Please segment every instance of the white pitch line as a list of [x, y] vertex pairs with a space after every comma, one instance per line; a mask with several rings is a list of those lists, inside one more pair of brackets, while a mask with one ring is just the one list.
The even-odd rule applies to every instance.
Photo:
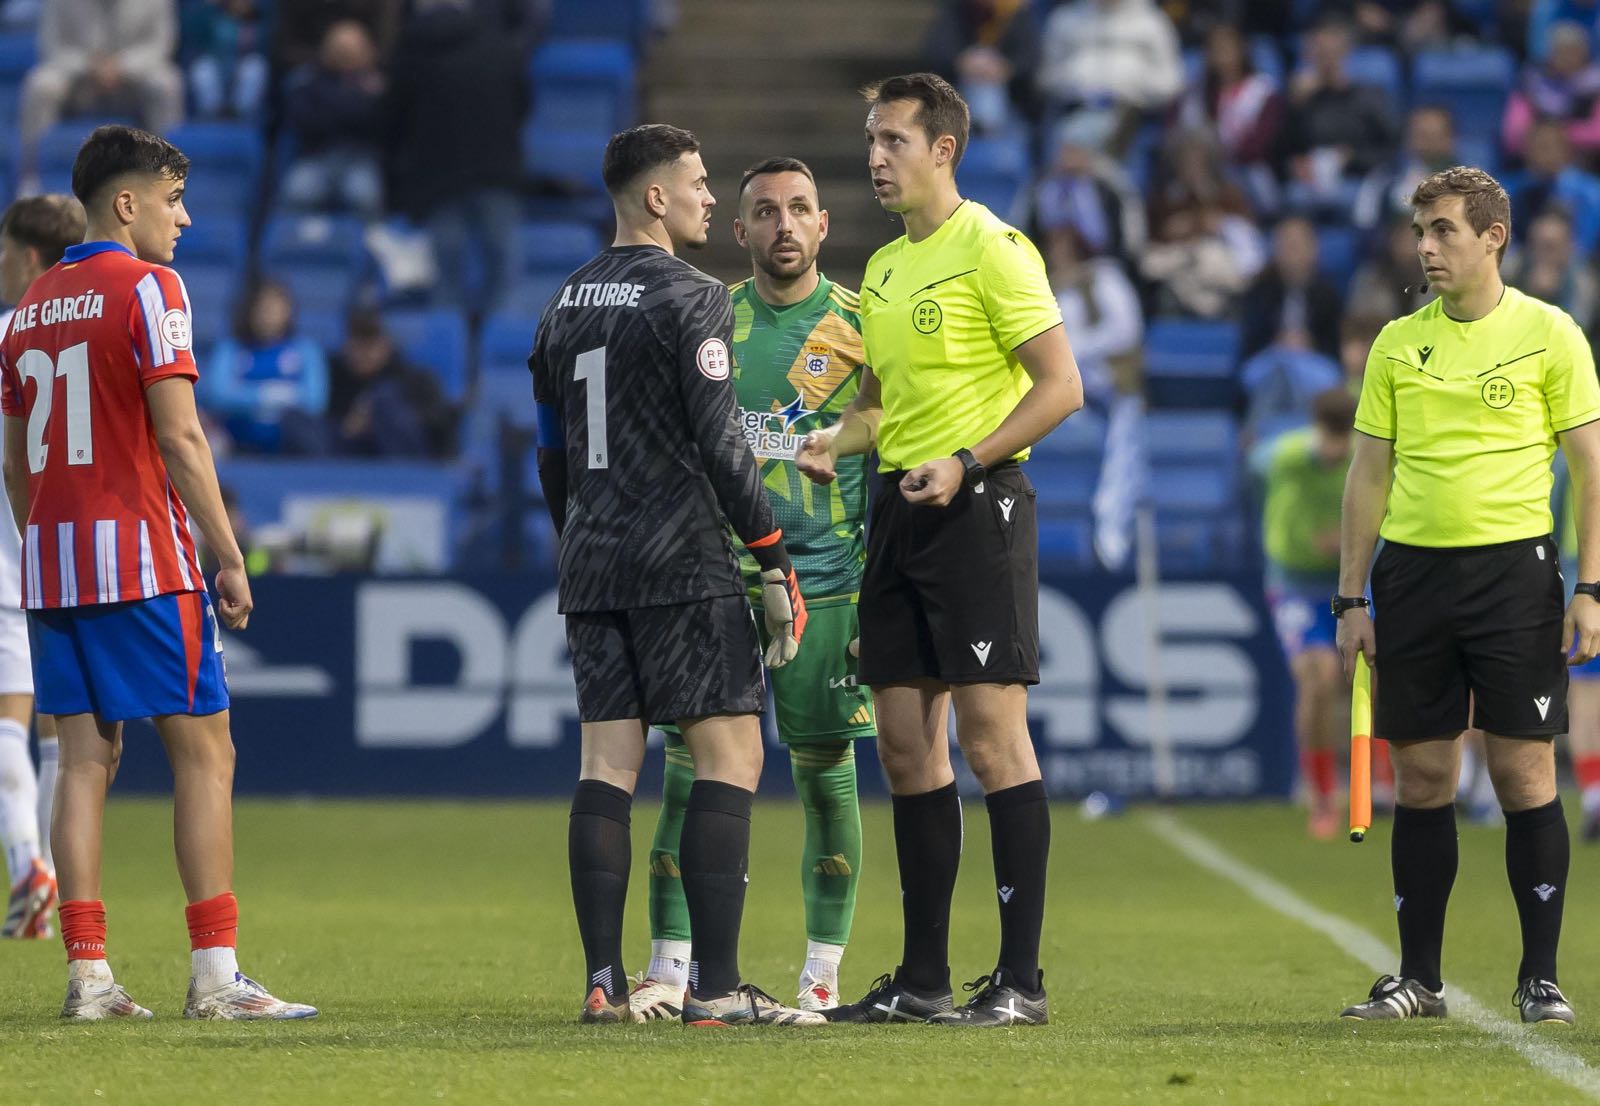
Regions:
[[[1377, 973], [1392, 973], [1399, 956], [1374, 934], [1313, 905], [1285, 885], [1231, 855], [1208, 838], [1165, 813], [1153, 813], [1146, 820], [1152, 831], [1200, 866], [1235, 883], [1267, 907], [1324, 935], [1344, 952]], [[1540, 1038], [1531, 1028], [1493, 1013], [1469, 993], [1451, 985], [1447, 993], [1451, 1016], [1468, 1024], [1518, 1052], [1532, 1067], [1565, 1083], [1596, 1100], [1600, 1100], [1600, 1074], [1578, 1056]]]

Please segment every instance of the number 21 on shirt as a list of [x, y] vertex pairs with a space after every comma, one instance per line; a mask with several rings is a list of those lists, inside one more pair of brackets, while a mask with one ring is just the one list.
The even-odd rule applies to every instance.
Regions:
[[39, 349], [27, 349], [18, 359], [16, 367], [20, 376], [36, 383], [36, 397], [27, 422], [27, 456], [30, 473], [36, 474], [44, 470], [49, 447], [44, 441], [44, 433], [52, 412], [56, 377], [65, 377], [67, 465], [91, 465], [94, 459], [90, 398], [89, 349], [87, 342], [81, 342], [61, 351], [53, 361], [49, 354]]

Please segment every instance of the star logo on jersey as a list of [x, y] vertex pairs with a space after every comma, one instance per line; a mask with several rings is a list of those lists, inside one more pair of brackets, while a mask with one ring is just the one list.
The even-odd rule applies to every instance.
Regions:
[[798, 422], [808, 416], [815, 414], [816, 412], [805, 407], [803, 401], [803, 396], [797, 394], [794, 400], [785, 407], [773, 413], [773, 418], [782, 418], [784, 432], [790, 432]]

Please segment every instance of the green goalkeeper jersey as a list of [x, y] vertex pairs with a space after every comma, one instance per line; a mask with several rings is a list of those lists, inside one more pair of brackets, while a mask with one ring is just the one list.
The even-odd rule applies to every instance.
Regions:
[[[807, 432], [832, 425], [858, 390], [864, 353], [857, 294], [823, 277], [810, 297], [793, 305], [775, 306], [764, 302], [749, 279], [732, 286], [734, 383], [742, 429], [760, 465], [766, 491], [807, 601], [851, 600], [858, 591], [865, 557], [864, 528], [868, 459], [865, 455], [839, 459], [837, 481], [820, 487], [800, 474], [793, 457]], [[747, 581], [755, 585], [759, 570], [746, 553], [740, 559]]]

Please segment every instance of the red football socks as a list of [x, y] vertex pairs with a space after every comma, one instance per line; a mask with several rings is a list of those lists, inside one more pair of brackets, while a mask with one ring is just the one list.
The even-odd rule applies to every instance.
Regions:
[[63, 939], [69, 960], [105, 960], [107, 928], [105, 906], [102, 900], [74, 900], [60, 903], [59, 912]]
[[235, 895], [231, 892], [225, 892], [212, 898], [187, 905], [185, 912], [193, 950], [218, 947], [237, 947], [238, 907]]

